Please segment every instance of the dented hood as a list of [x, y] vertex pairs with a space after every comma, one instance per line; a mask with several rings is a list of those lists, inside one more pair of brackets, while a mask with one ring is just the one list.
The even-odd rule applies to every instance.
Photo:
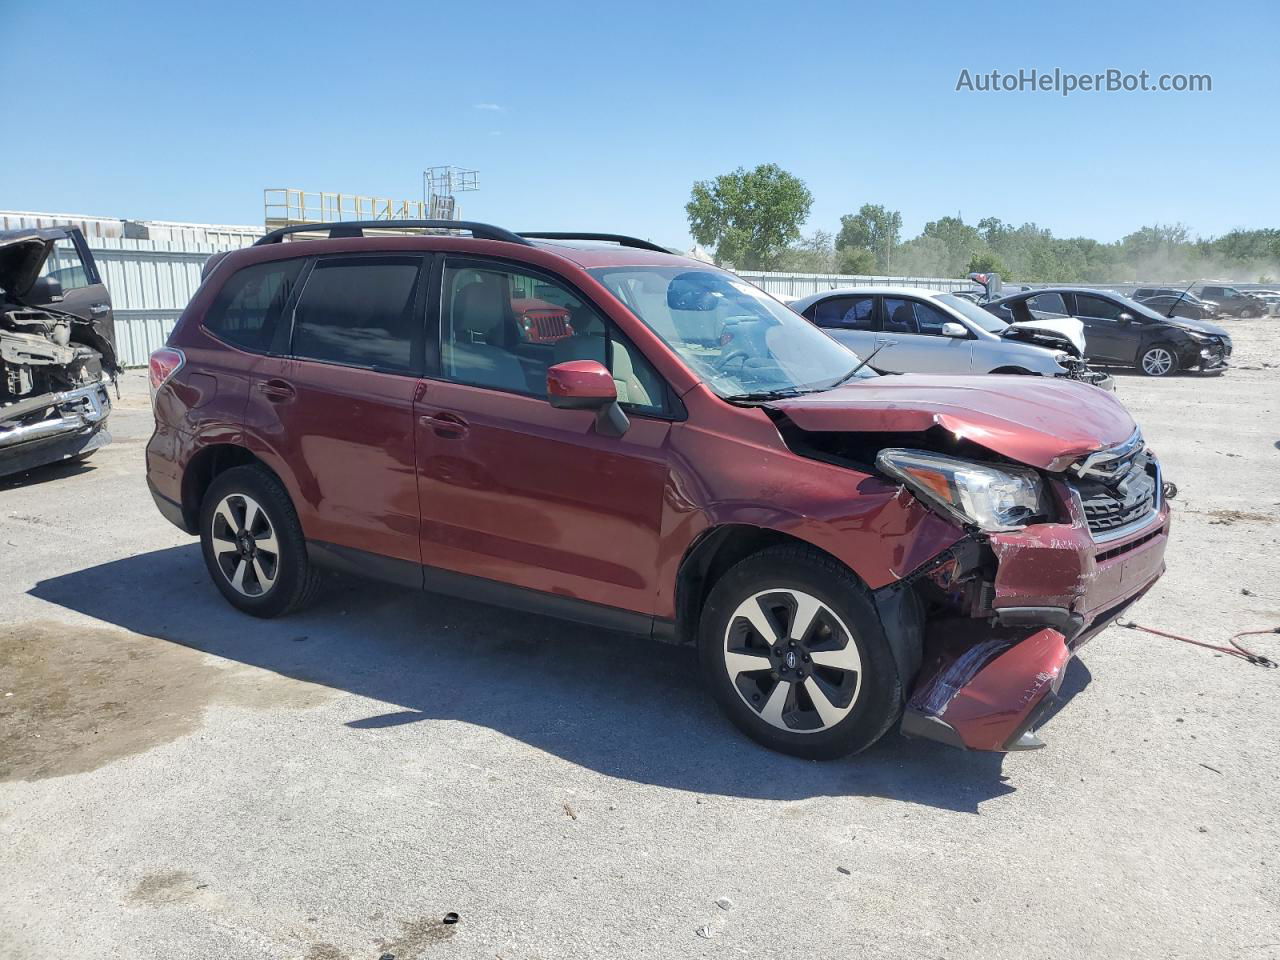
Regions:
[[1064, 340], [1077, 351], [1080, 356], [1084, 356], [1085, 344], [1084, 325], [1079, 319], [1065, 317], [1060, 319], [1038, 319], [1010, 324], [1002, 333], [1006, 338], [1024, 339], [1026, 332], [1031, 332], [1033, 339], [1036, 334], [1047, 335], [1044, 339]]
[[56, 241], [69, 235], [68, 230], [60, 228], [46, 228], [0, 231], [0, 289], [16, 297], [25, 296], [37, 278]]
[[788, 417], [799, 429], [816, 432], [921, 432], [937, 426], [1010, 459], [1057, 473], [1082, 456], [1127, 441], [1137, 427], [1126, 408], [1109, 392], [1078, 381], [1030, 376], [948, 376], [900, 375], [865, 380], [828, 391], [768, 402], [765, 406]]

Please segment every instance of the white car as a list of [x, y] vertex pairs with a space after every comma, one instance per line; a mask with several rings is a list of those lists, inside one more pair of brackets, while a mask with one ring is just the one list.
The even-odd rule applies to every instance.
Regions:
[[864, 358], [870, 358], [869, 365], [880, 372], [962, 374], [999, 373], [1064, 377], [1107, 385], [1110, 378], [1090, 370], [1084, 360], [1085, 343], [1083, 323], [1071, 317], [1061, 317], [1009, 324], [961, 296], [919, 288], [878, 286], [837, 289], [797, 299], [788, 305]]

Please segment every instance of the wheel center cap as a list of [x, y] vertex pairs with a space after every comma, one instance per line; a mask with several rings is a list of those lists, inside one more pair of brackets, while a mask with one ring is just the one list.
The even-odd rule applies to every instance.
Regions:
[[783, 659], [784, 663], [788, 669], [795, 669], [799, 661], [798, 655], [795, 650], [788, 650]]

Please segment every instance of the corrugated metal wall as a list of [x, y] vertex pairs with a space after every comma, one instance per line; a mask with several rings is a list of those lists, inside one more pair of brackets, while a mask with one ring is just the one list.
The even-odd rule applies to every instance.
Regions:
[[750, 281], [770, 294], [786, 297], [800, 297], [842, 287], [863, 286], [891, 286], [916, 287], [941, 291], [966, 290], [977, 289], [976, 285], [967, 280], [919, 277], [884, 277], [861, 275], [810, 274], [752, 271], [737, 271], [738, 275]]
[[[115, 316], [118, 353], [123, 364], [130, 367], [146, 366], [150, 353], [164, 342], [181, 312], [199, 286], [202, 267], [209, 256], [216, 252], [251, 245], [253, 237], [229, 237], [226, 243], [217, 245], [167, 240], [143, 240], [91, 237], [89, 243], [100, 273], [111, 295]], [[68, 266], [54, 253], [50, 269]]]

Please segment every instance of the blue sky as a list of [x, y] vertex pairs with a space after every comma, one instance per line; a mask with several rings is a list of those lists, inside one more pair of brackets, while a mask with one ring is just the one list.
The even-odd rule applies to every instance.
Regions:
[[[480, 169], [482, 191], [462, 197], [465, 215], [515, 228], [623, 231], [675, 245], [688, 242], [684, 208], [693, 180], [764, 162], [776, 162], [806, 180], [816, 199], [806, 230], [837, 228], [839, 216], [871, 201], [902, 210], [906, 237], [939, 216], [960, 213], [971, 223], [987, 215], [1111, 241], [1143, 224], [1180, 221], [1204, 236], [1239, 227], [1280, 226], [1280, 70], [1280, 4], [955, 3], [379, 3], [46, 3], [0, 0], [1, 71], [10, 109], [0, 161], [0, 208], [227, 223], [262, 222], [262, 188], [275, 185], [418, 199], [424, 166], [448, 163]], [[958, 74], [1034, 68], [1088, 73], [1105, 70], [1211, 74], [1212, 93], [957, 93]]]

